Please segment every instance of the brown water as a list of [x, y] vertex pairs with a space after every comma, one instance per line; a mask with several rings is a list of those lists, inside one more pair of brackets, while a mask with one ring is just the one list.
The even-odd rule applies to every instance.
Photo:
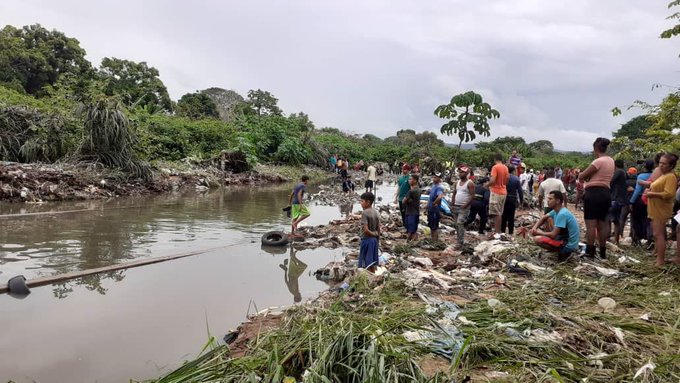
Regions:
[[[157, 377], [196, 356], [211, 334], [218, 338], [244, 320], [247, 313], [268, 307], [288, 305], [317, 296], [327, 285], [315, 279], [312, 272], [330, 261], [341, 259], [345, 250], [322, 249], [298, 251], [281, 248], [272, 253], [260, 247], [260, 235], [271, 230], [289, 230], [289, 222], [280, 209], [287, 204], [290, 185], [264, 187], [146, 198], [134, 198], [42, 205], [0, 205], [0, 283], [20, 273], [28, 278], [104, 266], [149, 257], [156, 257], [212, 248], [202, 255], [152, 265], [72, 280], [64, 283], [32, 289], [32, 293], [22, 300], [0, 294], [0, 311], [3, 321], [0, 331], [0, 381], [36, 382], [116, 382]], [[312, 205], [308, 225], [324, 224], [343, 215], [338, 207]], [[394, 189], [386, 188], [378, 193], [388, 197]]]

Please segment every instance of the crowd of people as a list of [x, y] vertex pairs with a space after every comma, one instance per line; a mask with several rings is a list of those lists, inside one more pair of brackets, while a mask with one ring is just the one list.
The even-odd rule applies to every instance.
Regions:
[[[455, 167], [456, 177], [447, 178], [451, 187], [444, 187], [442, 172], [431, 173], [432, 183], [424, 196], [419, 167], [400, 162], [401, 175], [398, 180], [395, 198], [409, 242], [417, 240], [421, 205], [421, 199], [426, 200], [427, 223], [432, 241], [438, 241], [442, 210], [447, 211], [453, 219], [458, 249], [465, 245], [465, 231], [476, 222], [478, 232], [485, 235], [489, 229], [489, 240], [498, 234], [513, 235], [517, 209], [536, 208], [541, 211], [541, 217], [528, 232], [536, 245], [556, 253], [559, 261], [565, 261], [579, 251], [581, 227], [573, 212], [568, 207], [569, 195], [574, 196], [574, 211], [582, 210], [585, 226], [585, 248], [581, 250], [586, 258], [607, 258], [607, 240], [619, 244], [629, 218], [631, 243], [635, 245], [646, 243], [648, 251], [654, 249], [657, 267], [665, 264], [667, 226], [670, 220], [674, 230], [677, 223], [672, 217], [680, 208], [680, 190], [675, 172], [678, 156], [671, 153], [660, 153], [653, 159], [641, 161], [626, 170], [624, 161], [612, 159], [607, 153], [610, 140], [600, 137], [593, 144], [594, 161], [583, 171], [577, 168], [546, 167], [539, 171], [529, 170], [516, 150], [506, 161], [501, 155], [494, 156], [494, 163], [486, 176], [475, 177], [470, 167], [463, 164]], [[361, 221], [359, 267], [372, 270], [377, 266], [380, 231], [380, 217], [374, 208], [376, 180], [384, 169], [358, 161], [353, 169], [366, 171], [365, 191], [360, 197], [362, 210]], [[302, 202], [308, 178], [303, 176], [292, 192], [290, 198], [292, 218], [291, 235], [296, 236], [297, 226], [310, 215]], [[331, 170], [341, 175], [343, 192], [354, 192], [355, 187], [347, 172], [350, 167], [348, 159], [332, 155], [329, 161]], [[680, 265], [680, 248], [672, 261]], [[527, 201], [530, 195], [539, 205], [533, 206]], [[676, 230], [677, 240], [680, 240], [680, 230]]]

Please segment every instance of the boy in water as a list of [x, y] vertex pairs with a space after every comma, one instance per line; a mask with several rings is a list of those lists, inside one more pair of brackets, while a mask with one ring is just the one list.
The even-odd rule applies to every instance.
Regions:
[[361, 227], [360, 237], [361, 237], [359, 258], [358, 259], [358, 267], [366, 269], [371, 272], [375, 272], [379, 260], [378, 251], [379, 247], [380, 225], [378, 212], [372, 207], [375, 200], [375, 196], [369, 192], [361, 194], [360, 200], [361, 206], [363, 210], [360, 223]]
[[290, 196], [289, 204], [291, 205], [291, 214], [292, 220], [290, 237], [298, 237], [301, 235], [295, 234], [299, 223], [310, 216], [310, 214], [307, 208], [303, 203], [303, 198], [309, 178], [307, 175], [302, 175], [300, 181], [300, 183], [295, 186]]

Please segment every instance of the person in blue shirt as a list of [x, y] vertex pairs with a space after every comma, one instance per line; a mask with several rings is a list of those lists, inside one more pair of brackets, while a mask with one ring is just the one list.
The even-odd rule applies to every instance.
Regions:
[[[558, 253], [558, 261], [563, 262], [567, 260], [573, 252], [577, 250], [579, 244], [580, 234], [579, 226], [575, 217], [564, 205], [564, 195], [558, 191], [551, 191], [547, 199], [549, 206], [552, 210], [541, 218], [533, 227], [529, 233], [534, 236], [534, 242], [542, 248]], [[548, 232], [540, 229], [551, 217], [555, 225], [551, 228], [547, 227]]]
[[651, 176], [655, 166], [654, 161], [648, 159], [644, 164], [644, 172], [638, 174], [635, 189], [629, 201], [629, 203], [632, 209], [631, 218], [631, 227], [633, 240], [633, 244], [639, 245], [642, 239], [646, 239], [649, 240], [651, 236], [651, 231], [649, 227], [649, 221], [647, 215], [647, 205], [641, 198], [645, 188], [640, 183], [640, 181], [647, 181]]
[[427, 209], [427, 218], [428, 226], [431, 231], [431, 237], [433, 241], [438, 241], [438, 232], [441, 215], [440, 210], [441, 201], [444, 196], [444, 190], [441, 184], [441, 173], [437, 172], [433, 174], [433, 184], [429, 194]]

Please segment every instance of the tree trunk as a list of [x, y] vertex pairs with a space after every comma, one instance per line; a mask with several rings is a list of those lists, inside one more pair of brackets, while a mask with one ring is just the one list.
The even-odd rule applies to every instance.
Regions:
[[457, 159], [460, 153], [463, 140], [464, 139], [461, 139], [457, 148], [456, 154], [454, 156], [453, 163], [454, 169], [456, 168], [457, 164]]

